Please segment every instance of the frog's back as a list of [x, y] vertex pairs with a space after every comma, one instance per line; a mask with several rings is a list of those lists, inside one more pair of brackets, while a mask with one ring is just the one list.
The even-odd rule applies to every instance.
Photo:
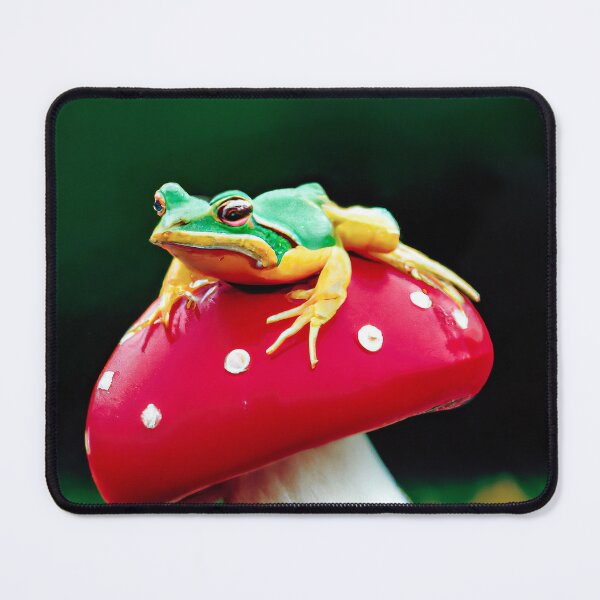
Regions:
[[312, 250], [335, 245], [334, 230], [331, 221], [322, 209], [322, 205], [328, 201], [328, 197], [322, 187], [316, 183], [310, 183], [298, 187], [274, 190], [262, 194], [253, 199], [254, 209], [254, 217], [259, 224], [279, 232], [291, 239], [298, 244]]

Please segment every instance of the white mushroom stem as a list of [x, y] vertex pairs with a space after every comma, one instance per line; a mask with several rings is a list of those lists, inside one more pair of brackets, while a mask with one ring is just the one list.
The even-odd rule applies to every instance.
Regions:
[[410, 501], [396, 483], [365, 434], [359, 434], [316, 448], [301, 452], [257, 470], [215, 486], [188, 498], [183, 502], [198, 503], [214, 502], [221, 499], [228, 503], [405, 503]]

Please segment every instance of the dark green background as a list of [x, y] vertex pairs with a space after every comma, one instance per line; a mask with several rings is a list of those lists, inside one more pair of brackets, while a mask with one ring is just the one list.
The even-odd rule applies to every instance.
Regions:
[[127, 99], [91, 98], [69, 100], [59, 110], [56, 122], [55, 153], [57, 213], [58, 391], [58, 477], [63, 495], [73, 502], [100, 501], [88, 471], [82, 442], [88, 400], [97, 376], [124, 331], [156, 295], [170, 256], [146, 241], [157, 220], [151, 205], [154, 191], [167, 181], [177, 181], [191, 193], [209, 195], [235, 187], [253, 195], [270, 189], [319, 180], [337, 203], [386, 206], [400, 222], [404, 240], [456, 270], [479, 290], [483, 299], [478, 307], [490, 331], [497, 356], [489, 382], [473, 402], [458, 410], [416, 417], [370, 435], [396, 479], [416, 501], [468, 502], [479, 488], [500, 480], [518, 484], [528, 498], [540, 494], [547, 478], [545, 305], [546, 233], [546, 178], [544, 121], [534, 101], [524, 97], [491, 98], [250, 99], [152, 98]]

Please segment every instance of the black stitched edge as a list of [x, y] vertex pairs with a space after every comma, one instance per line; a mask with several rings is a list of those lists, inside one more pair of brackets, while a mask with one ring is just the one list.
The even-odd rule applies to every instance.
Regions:
[[[63, 93], [54, 100], [47, 114], [45, 128], [46, 164], [46, 450], [46, 480], [52, 498], [60, 508], [78, 514], [113, 513], [527, 513], [544, 507], [553, 496], [558, 480], [557, 419], [556, 230], [556, 161], [555, 120], [551, 107], [542, 95], [532, 89], [521, 87], [489, 87], [485, 88], [236, 88], [214, 89], [74, 88]], [[535, 104], [544, 123], [547, 179], [546, 186], [547, 259], [546, 272], [546, 333], [547, 377], [547, 483], [541, 494], [531, 500], [507, 503], [415, 504], [380, 503], [200, 504], [143, 503], [85, 504], [71, 502], [61, 492], [58, 479], [56, 433], [57, 422], [56, 405], [57, 387], [56, 276], [56, 195], [55, 168], [55, 126], [58, 113], [65, 104], [78, 99], [105, 98], [120, 99], [209, 98], [230, 99], [339, 98], [476, 98], [481, 97], [522, 97]]]

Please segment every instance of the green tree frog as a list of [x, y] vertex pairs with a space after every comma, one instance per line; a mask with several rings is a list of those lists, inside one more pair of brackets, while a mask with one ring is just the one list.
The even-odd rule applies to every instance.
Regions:
[[189, 194], [177, 183], [166, 183], [155, 193], [153, 206], [160, 219], [150, 238], [151, 242], [167, 250], [174, 257], [162, 284], [159, 303], [152, 314], [129, 330], [135, 332], [159, 320], [167, 327], [172, 305], [181, 298], [187, 298], [189, 307], [198, 301], [196, 295], [198, 290], [219, 280], [238, 284], [269, 285], [294, 283], [319, 273], [315, 288], [289, 292], [289, 299], [304, 301], [295, 307], [268, 317], [267, 324], [293, 318], [293, 322], [266, 351], [270, 355], [287, 339], [309, 325], [309, 358], [313, 369], [317, 363], [316, 341], [320, 328], [331, 319], [345, 301], [351, 277], [350, 251], [387, 264], [445, 293], [461, 307], [464, 300], [458, 289], [477, 302], [480, 296], [470, 285], [452, 271], [418, 251], [400, 242], [400, 229], [394, 217], [384, 208], [355, 206], [341, 207], [330, 199], [321, 185], [313, 183], [265, 192], [253, 198], [238, 190], [225, 191], [210, 199]]

